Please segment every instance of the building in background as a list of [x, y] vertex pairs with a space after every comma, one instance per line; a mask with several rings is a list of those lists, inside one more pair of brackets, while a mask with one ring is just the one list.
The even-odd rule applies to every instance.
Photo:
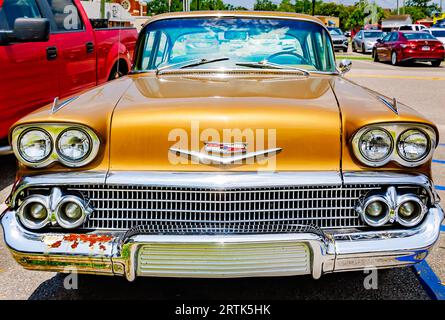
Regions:
[[148, 0], [112, 0], [112, 2], [120, 4], [127, 12], [134, 16], [146, 16], [147, 14], [147, 1], [150, 1]]
[[132, 15], [119, 4], [117, 3], [105, 3], [105, 16], [102, 20], [101, 11], [101, 4], [100, 0], [94, 0], [92, 1], [81, 1], [82, 5], [86, 11], [87, 15], [94, 27], [102, 27], [133, 26], [135, 19]]
[[338, 17], [328, 16], [317, 16], [319, 15], [315, 16], [315, 17], [322, 21], [326, 26], [333, 27], [338, 27], [340, 26], [340, 22]]
[[383, 31], [388, 32], [396, 29], [401, 26], [406, 25], [410, 25], [412, 24], [412, 20], [410, 15], [397, 15], [393, 16], [389, 16], [388, 18], [382, 20], [381, 26]]

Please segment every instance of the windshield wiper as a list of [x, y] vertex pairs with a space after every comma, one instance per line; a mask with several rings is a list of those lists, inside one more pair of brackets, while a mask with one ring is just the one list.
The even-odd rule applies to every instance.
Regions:
[[231, 58], [225, 57], [219, 57], [221, 58], [205, 59], [206, 58], [200, 59], [195, 59], [182, 62], [174, 64], [164, 66], [156, 69], [156, 75], [160, 74], [160, 72], [168, 70], [174, 68], [183, 69], [198, 66], [215, 62], [223, 61], [227, 61]]
[[263, 61], [255, 62], [236, 63], [237, 66], [241, 66], [248, 67], [266, 69], [289, 69], [298, 71], [302, 72], [305, 76], [309, 76], [311, 74], [306, 70], [301, 68], [290, 66], [277, 64], [269, 62], [266, 60], [261, 60]]

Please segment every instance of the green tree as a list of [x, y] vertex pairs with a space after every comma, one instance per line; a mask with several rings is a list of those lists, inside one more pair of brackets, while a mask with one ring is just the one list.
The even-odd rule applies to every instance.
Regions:
[[228, 9], [228, 6], [222, 1], [224, 0], [192, 0], [190, 4], [190, 9], [193, 10], [198, 10], [198, 1], [199, 1], [199, 10], [224, 10]]
[[404, 7], [402, 12], [406, 13], [404, 14], [409, 14], [414, 22], [416, 21], [424, 18], [428, 16], [427, 15], [426, 10], [422, 10], [424, 9], [418, 7], [414, 7], [410, 6], [411, 7]]
[[256, 0], [255, 4], [254, 5], [254, 10], [261, 11], [276, 11], [278, 8], [278, 6], [271, 1], [269, 0]]
[[[152, 0], [147, 3], [147, 14], [150, 15], [154, 15], [169, 12], [169, 1], [167, 0]], [[171, 0], [171, 4], [170, 11], [173, 12], [178, 11], [182, 11], [183, 9], [183, 4], [182, 0]]]
[[291, 1], [292, 0], [282, 0], [278, 7], [278, 11], [285, 12], [295, 12], [296, 7], [295, 6]]

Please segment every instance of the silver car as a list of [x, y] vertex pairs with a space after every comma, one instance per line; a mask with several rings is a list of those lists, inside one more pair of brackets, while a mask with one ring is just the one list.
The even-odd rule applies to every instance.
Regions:
[[386, 34], [380, 30], [360, 30], [355, 36], [352, 41], [352, 51], [355, 52], [359, 51], [363, 53], [371, 53], [373, 49], [375, 42], [376, 44], [377, 39], [381, 38]]
[[348, 48], [348, 40], [347, 38], [341, 30], [340, 28], [334, 27], [328, 27], [328, 29], [332, 38], [333, 43], [335, 51], [340, 50], [344, 52], [347, 52]]

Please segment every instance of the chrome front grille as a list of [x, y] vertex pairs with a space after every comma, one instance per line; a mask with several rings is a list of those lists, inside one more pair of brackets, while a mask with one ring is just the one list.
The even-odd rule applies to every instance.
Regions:
[[311, 186], [225, 189], [221, 190], [200, 188], [96, 185], [77, 185], [66, 188], [68, 192], [79, 192], [89, 201], [94, 210], [84, 226], [85, 229], [120, 230], [125, 231], [141, 227], [148, 232], [176, 234], [193, 233], [280, 233], [293, 232], [302, 226], [310, 226], [323, 229], [359, 227], [364, 225], [354, 208], [359, 197], [374, 189], [381, 189], [377, 186], [366, 185], [324, 186], [317, 187]]

